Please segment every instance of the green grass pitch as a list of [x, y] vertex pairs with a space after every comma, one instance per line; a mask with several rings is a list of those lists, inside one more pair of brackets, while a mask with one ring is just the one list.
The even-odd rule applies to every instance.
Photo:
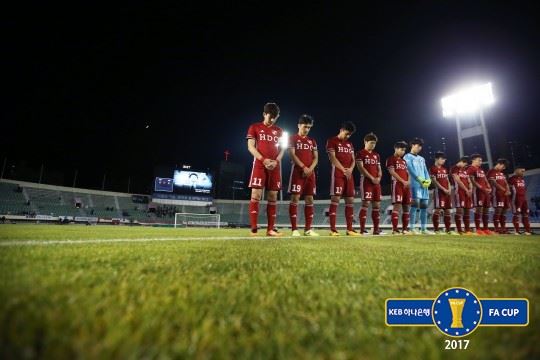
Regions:
[[[247, 230], [37, 225], [0, 225], [0, 358], [79, 358], [102, 359], [135, 358], [308, 358], [364, 359], [383, 358], [418, 359], [469, 358], [531, 359], [540, 357], [540, 236], [508, 236], [476, 237], [431, 236], [332, 238], [233, 239], [247, 234]], [[386, 327], [384, 319], [385, 298], [434, 297], [451, 286], [466, 287], [480, 297], [524, 297], [530, 300], [530, 324], [526, 327], [480, 327], [467, 338], [470, 342], [467, 350], [445, 350], [444, 336], [434, 327]]]

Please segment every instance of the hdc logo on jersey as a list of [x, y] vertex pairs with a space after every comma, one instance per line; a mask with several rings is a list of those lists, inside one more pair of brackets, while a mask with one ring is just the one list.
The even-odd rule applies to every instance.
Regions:
[[444, 172], [442, 173], [437, 173], [437, 178], [444, 179], [448, 178], [448, 174]]
[[346, 147], [341, 144], [338, 144], [338, 152], [343, 153], [353, 153], [353, 149], [352, 149], [350, 144], [346, 144]]
[[303, 143], [299, 140], [298, 140], [296, 145], [296, 149], [299, 150], [313, 150], [313, 146], [311, 141], [309, 141], [309, 144]]
[[385, 303], [385, 322], [387, 326], [434, 326], [445, 335], [452, 337], [462, 337], [470, 334], [481, 326], [527, 326], [529, 322], [529, 300], [524, 298], [478, 298], [472, 291], [459, 287], [453, 287], [442, 292], [434, 299], [423, 298], [417, 299], [387, 299]]
[[[268, 134], [262, 133], [260, 133], [259, 136], [259, 140], [262, 141], [269, 141], [277, 143], [279, 141], [279, 137], [277, 136], [273, 136]], [[275, 131], [274, 132], [275, 134]]]

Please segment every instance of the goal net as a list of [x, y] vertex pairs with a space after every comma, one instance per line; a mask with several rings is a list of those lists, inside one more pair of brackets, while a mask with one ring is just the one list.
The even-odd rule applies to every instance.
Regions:
[[220, 228], [220, 214], [208, 214], [186, 213], [175, 213], [174, 228], [181, 227], [213, 227]]

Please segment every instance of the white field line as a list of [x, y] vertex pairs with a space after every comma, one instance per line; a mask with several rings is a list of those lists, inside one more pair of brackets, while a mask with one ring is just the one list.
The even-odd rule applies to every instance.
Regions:
[[[217, 236], [215, 237], [171, 237], [149, 238], [128, 238], [106, 239], [88, 239], [74, 240], [70, 239], [62, 240], [16, 240], [0, 241], [0, 247], [25, 246], [37, 246], [60, 245], [94, 244], [119, 243], [153, 242], [170, 241], [182, 241], [205, 240], [257, 240], [280, 239], [293, 239], [292, 236], [271, 237], [265, 236]], [[333, 239], [359, 239], [367, 237], [375, 237], [370, 235], [365, 235], [356, 237], [341, 236]], [[314, 240], [322, 238], [332, 238], [329, 236], [311, 237], [304, 236], [293, 238], [296, 239], [309, 239]], [[378, 235], [378, 237], [394, 236], [390, 234], [385, 235]]]
[[66, 245], [83, 244], [106, 243], [121, 243], [144, 242], [176, 241], [207, 240], [245, 240], [270, 239], [270, 237], [262, 236], [253, 237], [249, 236], [228, 237], [224, 236], [225, 237], [172, 237], [150, 238], [128, 238], [106, 239], [90, 239], [72, 240], [68, 239], [64, 240], [24, 240], [0, 241], [0, 247], [18, 246], [22, 245], [26, 246], [43, 245]]

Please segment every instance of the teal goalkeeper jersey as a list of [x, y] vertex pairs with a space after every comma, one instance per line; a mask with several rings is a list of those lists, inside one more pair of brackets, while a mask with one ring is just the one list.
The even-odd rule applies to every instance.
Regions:
[[419, 155], [415, 155], [411, 153], [408, 153], [403, 157], [407, 164], [407, 168], [409, 172], [412, 190], [412, 194], [413, 198], [420, 199], [429, 199], [429, 193], [427, 189], [422, 188], [422, 184], [418, 181], [418, 177], [425, 179], [431, 179], [426, 165], [425, 159]]

